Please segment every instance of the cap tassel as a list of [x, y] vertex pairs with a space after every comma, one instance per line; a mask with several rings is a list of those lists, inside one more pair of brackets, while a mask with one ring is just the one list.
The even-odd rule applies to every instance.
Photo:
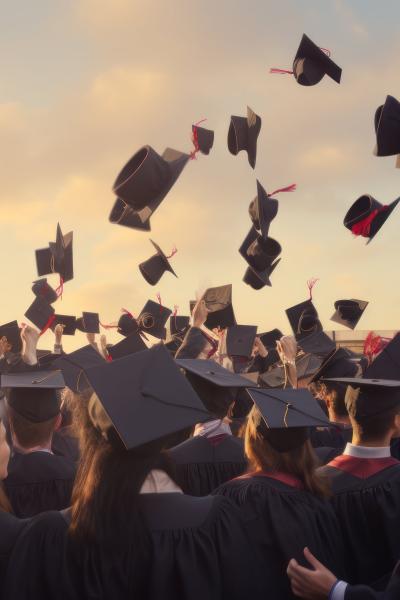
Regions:
[[331, 53], [332, 52], [328, 49], [320, 47], [321, 52], [322, 50], [330, 59]]
[[177, 329], [177, 324], [176, 320], [178, 309], [179, 308], [178, 305], [174, 305], [174, 309], [172, 317], [174, 318], [174, 322], [175, 330]]
[[270, 74], [293, 74], [293, 71], [276, 68], [270, 68]]
[[62, 277], [60, 275], [59, 285], [56, 289], [55, 291], [58, 297], [62, 300], [63, 291], [64, 285], [64, 281]]
[[359, 236], [366, 237], [370, 237], [370, 232], [371, 226], [377, 215], [387, 210], [389, 206], [383, 205], [380, 209], [376, 209], [367, 217], [353, 225], [351, 228], [352, 233], [357, 237]]
[[200, 149], [198, 141], [198, 136], [197, 127], [203, 122], [207, 120], [205, 118], [195, 123], [194, 128], [194, 130], [192, 134], [192, 141], [194, 145], [194, 149], [190, 153], [190, 160], [192, 160], [196, 159], [196, 156]]
[[292, 192], [296, 190], [297, 188], [297, 184], [294, 183], [286, 187], [278, 189], [273, 192], [269, 194], [266, 195], [269, 197], [271, 197], [275, 195], [276, 194], [283, 192]]
[[372, 362], [373, 358], [382, 352], [386, 346], [390, 343], [391, 339], [382, 337], [378, 335], [374, 336], [374, 332], [371, 331], [365, 339], [363, 353], [368, 358], [369, 362]]
[[104, 324], [100, 322], [100, 326], [105, 329], [107, 330], [109, 329], [118, 328], [118, 325], [115, 323], [108, 324]]
[[168, 259], [172, 258], [178, 251], [178, 250], [175, 245], [171, 250], [171, 254], [165, 257]]
[[135, 317], [133, 316], [131, 312], [124, 308], [121, 308], [121, 312], [124, 314], [128, 315], [130, 318], [135, 319]]
[[163, 309], [162, 302], [160, 292], [159, 294], [158, 292], [156, 296], [160, 306], [160, 312], [161, 314]]
[[307, 281], [307, 286], [309, 290], [309, 299], [312, 300], [312, 290], [315, 285], [319, 279], [320, 278], [312, 278]]
[[56, 318], [56, 316], [54, 314], [50, 316], [47, 322], [43, 328], [40, 333], [40, 336], [42, 336], [51, 326], [55, 320]]

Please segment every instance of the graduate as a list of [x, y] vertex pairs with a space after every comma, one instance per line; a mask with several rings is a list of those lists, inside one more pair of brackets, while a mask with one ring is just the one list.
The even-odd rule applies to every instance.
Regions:
[[391, 456], [390, 441], [400, 431], [400, 382], [394, 380], [356, 379], [339, 379], [343, 383], [347, 383], [346, 403], [353, 429], [352, 442], [347, 444], [344, 453], [320, 469], [321, 473], [330, 478], [333, 492], [332, 503], [340, 523], [346, 548], [349, 582], [372, 584], [393, 569], [400, 555], [400, 543], [398, 533], [400, 525], [400, 462]]
[[269, 578], [269, 565], [259, 565], [236, 507], [227, 499], [219, 497], [194, 498], [183, 494], [172, 477], [162, 453], [170, 433], [209, 419], [209, 414], [165, 347], [161, 344], [98, 367], [89, 368], [85, 373], [95, 391], [89, 402], [84, 429], [86, 437], [70, 509], [62, 513], [51, 512], [35, 517], [19, 538], [10, 561], [5, 589], [6, 600], [39, 598], [43, 600], [87, 598], [206, 599], [260, 597], [260, 582], [256, 575]]
[[8, 476], [5, 482], [5, 488], [15, 514], [19, 517], [30, 517], [46, 510], [59, 510], [69, 506], [75, 474], [75, 464], [67, 458], [54, 454], [52, 450], [52, 435], [61, 422], [60, 408], [61, 404], [60, 390], [65, 386], [64, 381], [59, 372], [43, 371], [29, 371], [2, 375], [1, 384], [6, 390], [8, 420], [12, 439], [13, 453], [9, 463]]
[[343, 573], [343, 549], [339, 526], [333, 510], [327, 499], [329, 491], [326, 481], [315, 471], [317, 462], [309, 440], [309, 427], [324, 425], [327, 421], [320, 407], [308, 391], [290, 389], [280, 390], [253, 389], [248, 390], [254, 401], [254, 406], [250, 413], [245, 434], [245, 451], [250, 463], [249, 472], [221, 486], [213, 493], [228, 497], [238, 505], [246, 521], [248, 533], [263, 562], [273, 570], [273, 578], [264, 580], [264, 598], [276, 597], [280, 599], [293, 598], [286, 572], [288, 561], [294, 557], [304, 565], [303, 548], [307, 546], [334, 571]]
[[223, 483], [243, 473], [247, 466], [242, 439], [232, 436], [228, 415], [233, 407], [237, 390], [241, 388], [246, 394], [246, 388], [251, 384], [248, 380], [227, 370], [210, 360], [190, 359], [177, 360], [178, 365], [185, 370], [186, 376], [191, 385], [214, 418], [208, 422], [196, 424], [193, 437], [176, 446], [169, 451], [169, 455], [176, 468], [177, 478], [180, 486], [185, 493], [196, 496], [206, 496]]

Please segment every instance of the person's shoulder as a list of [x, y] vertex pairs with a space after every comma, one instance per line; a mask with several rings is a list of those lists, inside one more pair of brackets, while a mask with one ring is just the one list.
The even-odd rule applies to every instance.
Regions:
[[29, 522], [29, 519], [20, 519], [9, 513], [0, 510], [0, 554], [7, 553], [12, 547], [17, 538]]

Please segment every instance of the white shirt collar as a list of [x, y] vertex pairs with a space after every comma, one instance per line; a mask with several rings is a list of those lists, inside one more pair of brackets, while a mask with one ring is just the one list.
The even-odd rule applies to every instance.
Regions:
[[227, 423], [224, 423], [222, 419], [217, 419], [205, 423], [197, 424], [193, 433], [193, 437], [199, 436], [208, 438], [223, 434], [228, 435], [232, 435], [230, 427]]
[[139, 494], [160, 493], [183, 493], [182, 491], [168, 475], [166, 472], [158, 469], [153, 469], [148, 475], [145, 480]]
[[357, 446], [348, 442], [343, 453], [345, 455], [361, 458], [373, 459], [374, 458], [386, 458], [391, 456], [391, 450], [389, 446], [381, 447], [375, 447]]

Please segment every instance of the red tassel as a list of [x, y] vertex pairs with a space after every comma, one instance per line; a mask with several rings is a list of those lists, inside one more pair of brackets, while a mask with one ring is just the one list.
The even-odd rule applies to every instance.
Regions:
[[269, 196], [267, 197], [271, 197], [278, 193], [285, 192], [292, 192], [296, 190], [297, 188], [297, 184], [292, 184], [288, 186], [283, 188], [278, 189], [273, 192], [269, 194], [266, 194]]
[[171, 254], [165, 257], [168, 259], [172, 258], [177, 252], [178, 250], [176, 247], [175, 245], [171, 251]]
[[100, 322], [101, 327], [107, 330], [109, 329], [118, 328], [118, 325], [116, 324], [104, 324]]
[[331, 51], [328, 49], [320, 47], [320, 51], [321, 49], [329, 58], [331, 55]]
[[64, 281], [62, 277], [60, 275], [59, 285], [56, 289], [55, 291], [59, 298], [62, 300], [63, 290], [64, 285]]
[[113, 360], [111, 356], [112, 355], [107, 354], [106, 359], [107, 362], [111, 363]]
[[51, 326], [55, 320], [56, 318], [55, 314], [54, 314], [50, 316], [47, 322], [43, 328], [40, 333], [40, 336], [42, 336]]
[[124, 308], [123, 309], [122, 307], [121, 312], [124, 314], [128, 315], [130, 318], [135, 319], [135, 318], [132, 314], [131, 312]]
[[276, 68], [271, 68], [269, 72], [272, 74], [293, 74], [293, 71]]
[[156, 293], [158, 294], [156, 296], [160, 306], [160, 312], [161, 314], [163, 309], [162, 304], [161, 297], [160, 293]]
[[312, 290], [315, 285], [319, 279], [320, 278], [311, 278], [311, 279], [307, 281], [307, 286], [309, 290], [309, 299], [312, 300]]
[[391, 339], [389, 338], [384, 338], [380, 336], [376, 335], [376, 337], [372, 331], [370, 331], [364, 343], [364, 348], [363, 350], [365, 357], [366, 355], [370, 363], [373, 358], [382, 352], [386, 346], [390, 343]]
[[352, 233], [356, 236], [369, 237], [370, 233], [371, 226], [374, 220], [378, 214], [387, 210], [388, 206], [384, 205], [379, 209], [374, 210], [369, 216], [353, 225], [351, 229]]
[[196, 123], [194, 126], [194, 130], [192, 134], [192, 141], [194, 145], [194, 150], [190, 152], [190, 160], [192, 160], [196, 159], [196, 155], [200, 150], [198, 140], [198, 136], [197, 127], [203, 122], [208, 120], [204, 118]]

